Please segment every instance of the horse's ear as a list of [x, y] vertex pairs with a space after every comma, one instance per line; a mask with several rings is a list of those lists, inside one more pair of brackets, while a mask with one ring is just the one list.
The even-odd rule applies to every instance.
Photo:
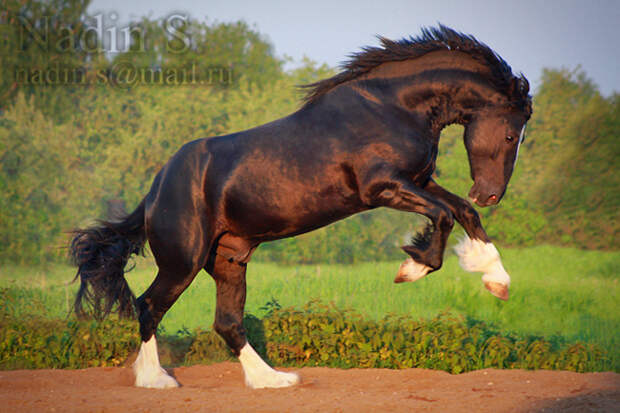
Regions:
[[528, 120], [532, 113], [532, 105], [531, 98], [529, 94], [530, 87], [529, 82], [522, 74], [518, 77], [514, 77], [511, 81], [509, 91], [511, 100], [516, 101], [520, 101], [524, 105], [522, 109], [523, 109]]
[[528, 80], [523, 75], [520, 77], [520, 81], [522, 85], [522, 90], [524, 95], [528, 95], [530, 90], [530, 85]]
[[510, 83], [509, 90], [509, 96], [514, 99], [518, 97], [522, 99], [528, 96], [529, 90], [529, 81], [522, 75], [518, 77], [513, 77]]
[[509, 97], [510, 96], [511, 100], [514, 100], [515, 97], [518, 96], [520, 87], [520, 79], [516, 77], [513, 77], [510, 82], [508, 93]]

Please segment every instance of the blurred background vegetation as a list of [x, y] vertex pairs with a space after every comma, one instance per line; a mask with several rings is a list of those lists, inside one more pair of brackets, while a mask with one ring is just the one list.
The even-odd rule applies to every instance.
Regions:
[[[335, 69], [305, 59], [295, 70], [284, 71], [284, 60], [277, 57], [265, 37], [243, 22], [209, 23], [191, 20], [175, 28], [193, 40], [181, 54], [165, 46], [175, 41], [165, 29], [165, 22], [143, 19], [131, 24], [146, 31], [145, 38], [135, 37], [129, 50], [112, 56], [80, 40], [98, 41], [85, 31], [87, 0], [27, 1], [8, 0], [0, 18], [0, 66], [0, 263], [41, 264], [66, 259], [67, 231], [106, 216], [108, 202], [121, 199], [130, 211], [145, 196], [157, 171], [182, 144], [190, 140], [244, 130], [292, 113], [298, 108], [302, 91], [295, 87], [335, 74]], [[603, 97], [586, 74], [578, 69], [549, 69], [528, 76], [543, 76], [534, 97], [534, 111], [512, 182], [500, 206], [479, 210], [488, 233], [498, 244], [506, 246], [559, 245], [590, 249], [618, 250], [620, 175], [617, 168], [620, 157], [620, 101], [618, 93]], [[311, 233], [261, 246], [254, 259], [284, 263], [349, 263], [403, 258], [400, 248], [423, 222], [420, 217], [384, 209], [358, 215]], [[458, 195], [466, 196], [471, 183], [461, 127], [448, 127], [442, 135], [436, 180]], [[214, 68], [232, 74], [230, 81], [167, 85], [152, 81], [141, 84], [114, 84], [113, 68], [124, 64], [153, 70], [191, 68], [202, 74]], [[67, 68], [74, 77], [70, 81], [44, 80], [41, 75]], [[37, 37], [48, 24], [47, 46]], [[24, 31], [23, 20], [33, 26]]]

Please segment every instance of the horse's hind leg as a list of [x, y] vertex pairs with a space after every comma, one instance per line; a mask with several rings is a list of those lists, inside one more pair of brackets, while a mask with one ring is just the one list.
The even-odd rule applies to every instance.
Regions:
[[175, 379], [168, 375], [166, 371], [160, 365], [157, 348], [155, 333], [158, 325], [166, 312], [190, 283], [193, 279], [197, 272], [173, 272], [160, 269], [156, 278], [144, 294], [137, 299], [138, 305], [141, 340], [141, 345], [139, 353], [133, 367], [136, 378], [135, 383], [136, 387], [159, 388], [179, 387]]
[[152, 231], [149, 235], [150, 245], [159, 266], [159, 273], [151, 285], [137, 301], [138, 306], [141, 338], [142, 342], [139, 354], [134, 365], [134, 370], [136, 377], [135, 385], [139, 387], [158, 388], [178, 387], [178, 383], [160, 366], [155, 335], [157, 327], [164, 315], [193, 280], [195, 276], [204, 265], [206, 254], [202, 249], [202, 241], [191, 243], [182, 239], [192, 239], [186, 234], [176, 234], [167, 233], [165, 237], [154, 237]]
[[246, 293], [246, 264], [232, 261], [217, 254], [212, 272], [211, 273], [216, 283], [216, 311], [214, 328], [226, 342], [240, 361], [244, 371], [246, 384], [252, 388], [275, 388], [291, 386], [299, 382], [299, 378], [296, 374], [276, 371], [272, 368], [256, 353], [247, 340], [245, 331], [242, 324]]

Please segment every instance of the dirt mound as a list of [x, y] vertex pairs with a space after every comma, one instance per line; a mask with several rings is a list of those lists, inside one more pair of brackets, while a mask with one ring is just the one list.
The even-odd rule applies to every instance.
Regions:
[[538, 411], [605, 412], [620, 411], [620, 373], [597, 373], [579, 374], [570, 372], [507, 370], [484, 370], [458, 375], [437, 371], [418, 369], [410, 370], [305, 368], [298, 370], [304, 383], [296, 387], [284, 389], [252, 390], [245, 387], [240, 363], [222, 363], [214, 365], [173, 368], [172, 373], [183, 386], [178, 389], [156, 390], [132, 387], [133, 374], [130, 368], [96, 368], [77, 370], [0, 371], [0, 411], [19, 412], [31, 411], [74, 412], [201, 412], [375, 412], [426, 411], [449, 412], [525, 412]]

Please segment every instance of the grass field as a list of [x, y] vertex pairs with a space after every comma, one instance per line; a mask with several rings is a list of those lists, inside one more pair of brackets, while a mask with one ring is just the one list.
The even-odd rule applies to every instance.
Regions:
[[[488, 322], [502, 331], [550, 337], [556, 335], [570, 341], [579, 340], [598, 344], [607, 351], [616, 370], [620, 370], [620, 289], [618, 283], [620, 276], [620, 252], [583, 251], [567, 248], [540, 246], [526, 249], [505, 249], [501, 251], [505, 267], [512, 277], [511, 296], [509, 302], [503, 302], [490, 295], [484, 288], [478, 274], [467, 273], [459, 267], [456, 257], [450, 254], [441, 270], [415, 283], [396, 284], [392, 282], [400, 262], [369, 263], [347, 266], [341, 265], [284, 266], [269, 263], [253, 262], [248, 266], [248, 294], [246, 311], [259, 316], [264, 315], [260, 307], [274, 298], [283, 306], [300, 306], [315, 298], [341, 308], [351, 308], [370, 318], [378, 319], [390, 313], [411, 315], [416, 318], [430, 318], [445, 310]], [[0, 269], [0, 288], [10, 288], [10, 311], [16, 315], [33, 312], [56, 318], [66, 317], [78, 284], [69, 284], [74, 270], [66, 266], [54, 266], [46, 269], [30, 269], [23, 267], [7, 267]], [[215, 295], [214, 284], [208, 274], [202, 271], [165, 317], [162, 324], [168, 334], [181, 329], [210, 328], [214, 317]], [[139, 295], [153, 279], [156, 270], [149, 258], [138, 260], [136, 268], [126, 276], [134, 292]]]

